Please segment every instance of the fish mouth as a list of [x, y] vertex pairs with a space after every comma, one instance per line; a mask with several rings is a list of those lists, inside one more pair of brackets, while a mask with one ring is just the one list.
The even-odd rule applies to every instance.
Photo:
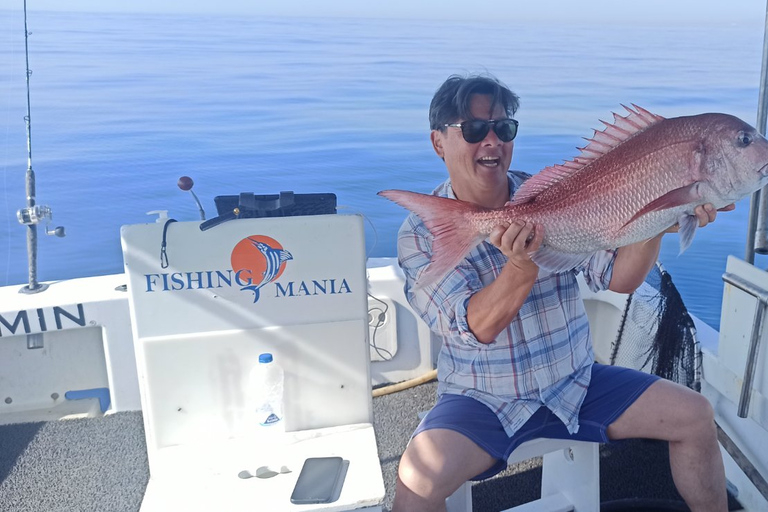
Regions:
[[768, 177], [768, 162], [766, 162], [763, 166], [758, 169], [758, 173], [762, 175], [764, 177]]

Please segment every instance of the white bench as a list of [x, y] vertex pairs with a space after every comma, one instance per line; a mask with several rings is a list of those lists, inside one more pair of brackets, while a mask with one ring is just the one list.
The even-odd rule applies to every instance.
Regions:
[[[599, 443], [573, 440], [538, 438], [520, 444], [507, 459], [507, 465], [518, 463], [538, 456], [543, 456], [542, 469], [541, 498], [500, 512], [600, 512]], [[446, 499], [446, 512], [472, 512], [472, 483], [467, 481]], [[419, 419], [423, 419], [429, 411], [423, 411], [418, 414]]]
[[[525, 442], [513, 451], [507, 462], [513, 464], [538, 456], [543, 456], [541, 499], [508, 509], [502, 512], [596, 512], [600, 511], [599, 480], [599, 444], [591, 442], [542, 438]], [[472, 499], [471, 482], [468, 481], [446, 500], [447, 512], [472, 512]]]

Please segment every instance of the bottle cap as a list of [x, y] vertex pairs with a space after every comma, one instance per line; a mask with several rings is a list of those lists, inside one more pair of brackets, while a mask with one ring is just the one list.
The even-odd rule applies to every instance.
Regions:
[[273, 361], [273, 357], [271, 353], [264, 353], [259, 355], [259, 363], [269, 363]]

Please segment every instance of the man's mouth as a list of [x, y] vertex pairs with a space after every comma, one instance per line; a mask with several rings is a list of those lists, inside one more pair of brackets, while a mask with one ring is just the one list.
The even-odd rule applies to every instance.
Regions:
[[500, 158], [497, 157], [485, 156], [478, 159], [477, 162], [481, 165], [488, 167], [495, 167], [499, 165], [500, 163]]

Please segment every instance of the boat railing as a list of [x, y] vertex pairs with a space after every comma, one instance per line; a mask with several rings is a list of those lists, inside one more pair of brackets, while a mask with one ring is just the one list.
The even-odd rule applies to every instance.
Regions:
[[755, 372], [758, 359], [757, 356], [763, 331], [765, 312], [768, 301], [768, 291], [745, 280], [737, 276], [730, 273], [725, 273], [722, 277], [723, 281], [736, 287], [757, 299], [754, 316], [750, 341], [747, 354], [747, 359], [742, 384], [737, 413], [740, 418], [746, 418], [748, 415]]

